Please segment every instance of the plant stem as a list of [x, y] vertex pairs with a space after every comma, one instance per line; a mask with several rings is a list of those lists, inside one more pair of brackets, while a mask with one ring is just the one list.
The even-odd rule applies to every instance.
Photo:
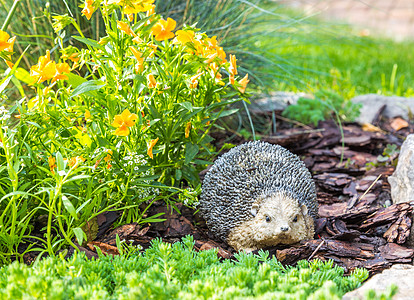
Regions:
[[15, 0], [1, 28], [2, 31], [5, 31], [7, 28], [17, 8], [18, 3], [19, 5], [20, 0]]

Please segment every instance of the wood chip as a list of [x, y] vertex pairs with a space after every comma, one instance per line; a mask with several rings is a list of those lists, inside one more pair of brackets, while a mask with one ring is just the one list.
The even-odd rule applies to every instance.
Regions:
[[409, 123], [405, 120], [399, 117], [395, 118], [391, 121], [390, 126], [396, 131], [398, 131], [409, 126]]

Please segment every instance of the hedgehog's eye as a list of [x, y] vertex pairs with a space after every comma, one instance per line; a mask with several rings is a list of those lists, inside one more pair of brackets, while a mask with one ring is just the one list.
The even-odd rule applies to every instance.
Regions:
[[266, 222], [270, 222], [270, 217], [269, 216], [265, 216]]
[[293, 220], [293, 222], [297, 222], [298, 218], [296, 215]]

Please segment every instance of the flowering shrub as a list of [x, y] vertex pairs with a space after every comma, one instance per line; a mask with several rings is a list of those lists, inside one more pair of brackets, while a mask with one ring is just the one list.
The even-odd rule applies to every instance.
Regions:
[[[14, 74], [35, 90], [35, 96], [28, 100], [24, 99], [3, 114], [0, 135], [3, 144], [0, 150], [0, 175], [10, 174], [0, 182], [0, 199], [9, 199], [0, 203], [0, 211], [4, 211], [0, 219], [11, 225], [0, 227], [0, 238], [7, 240], [8, 249], [0, 252], [18, 254], [17, 245], [29, 236], [33, 217], [43, 214], [47, 215], [44, 237], [33, 237], [43, 246], [35, 249], [45, 249], [51, 254], [65, 244], [72, 243], [74, 235], [80, 243], [87, 235], [85, 224], [102, 210], [124, 208], [124, 213], [121, 222], [144, 221], [142, 213], [151, 202], [161, 199], [172, 205], [177, 201], [185, 201], [187, 205], [194, 205], [199, 188], [198, 172], [206, 165], [213, 150], [208, 133], [219, 117], [230, 114], [233, 110], [225, 110], [226, 105], [242, 98], [249, 80], [247, 75], [242, 79], [238, 78], [236, 57], [232, 55], [226, 60], [226, 54], [215, 37], [209, 37], [194, 26], [185, 26], [178, 31], [172, 18], [164, 19], [154, 12], [154, 0], [125, 1], [121, 0], [86, 0], [81, 13], [89, 20], [94, 13], [101, 13], [107, 35], [95, 40], [85, 37], [74, 19], [66, 15], [53, 17], [59, 51], [46, 52], [28, 72], [18, 67], [18, 59], [13, 66], [12, 54], [15, 38], [0, 30], [0, 55], [12, 69], [0, 85], [0, 92]], [[80, 34], [72, 37], [73, 45], [65, 46], [65, 30], [66, 26], [74, 26]], [[11, 236], [16, 234], [10, 227], [20, 222], [21, 233], [17, 239]], [[24, 215], [18, 214], [23, 205], [26, 211]], [[146, 220], [156, 221], [158, 216], [151, 216]]]

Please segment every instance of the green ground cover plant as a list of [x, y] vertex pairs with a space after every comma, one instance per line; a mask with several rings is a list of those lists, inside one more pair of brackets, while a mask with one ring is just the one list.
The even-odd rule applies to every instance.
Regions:
[[[236, 56], [227, 55], [214, 36], [209, 36], [193, 25], [176, 30], [176, 21], [170, 18], [164, 19], [156, 13], [153, 0], [145, 0], [133, 5], [120, 0], [102, 1], [86, 0], [82, 10], [83, 18], [90, 19], [99, 12], [106, 33], [97, 40], [85, 37], [78, 23], [70, 15], [53, 16], [53, 28], [57, 37], [55, 48], [43, 54], [29, 70], [19, 66], [24, 53], [19, 58], [13, 54], [16, 37], [11, 37], [6, 31], [0, 31], [1, 56], [9, 68], [0, 84], [0, 92], [4, 91], [11, 80], [20, 80], [33, 90], [34, 97], [23, 98], [9, 109], [2, 107], [0, 113], [0, 264], [25, 254], [19, 251], [19, 246], [29, 239], [38, 241], [30, 244], [26, 251], [40, 251], [51, 255], [68, 244], [72, 245], [75, 238], [81, 244], [89, 237], [85, 229], [86, 223], [105, 210], [123, 210], [119, 223], [163, 221], [160, 214], [143, 219], [143, 215], [154, 201], [163, 200], [169, 206], [175, 207], [175, 202], [183, 202], [189, 206], [195, 205], [200, 188], [199, 171], [205, 168], [214, 150], [209, 143], [211, 139], [208, 134], [218, 118], [235, 112], [224, 108], [229, 104], [244, 99], [246, 86], [249, 81], [247, 73], [242, 79], [238, 74]], [[48, 219], [40, 237], [31, 235], [35, 219], [41, 217]], [[78, 31], [71, 38], [83, 46], [74, 47], [65, 40], [67, 28]]]
[[260, 252], [257, 256], [242, 252], [235, 255], [235, 260], [220, 261], [215, 250], [195, 251], [192, 238], [188, 237], [172, 245], [154, 239], [151, 247], [143, 253], [132, 252], [128, 255], [114, 257], [101, 255], [99, 259], [87, 260], [83, 254], [75, 253], [72, 258], [66, 260], [59, 257], [50, 257], [40, 261], [32, 267], [15, 262], [0, 270], [0, 298], [5, 299], [185, 299], [335, 299], [340, 299], [343, 294], [358, 287], [368, 276], [368, 271], [358, 268], [348, 276], [344, 276], [344, 269], [333, 265], [332, 261], [324, 262], [317, 260], [310, 262], [301, 260], [296, 267], [284, 267], [275, 258], [269, 259], [267, 252]]

